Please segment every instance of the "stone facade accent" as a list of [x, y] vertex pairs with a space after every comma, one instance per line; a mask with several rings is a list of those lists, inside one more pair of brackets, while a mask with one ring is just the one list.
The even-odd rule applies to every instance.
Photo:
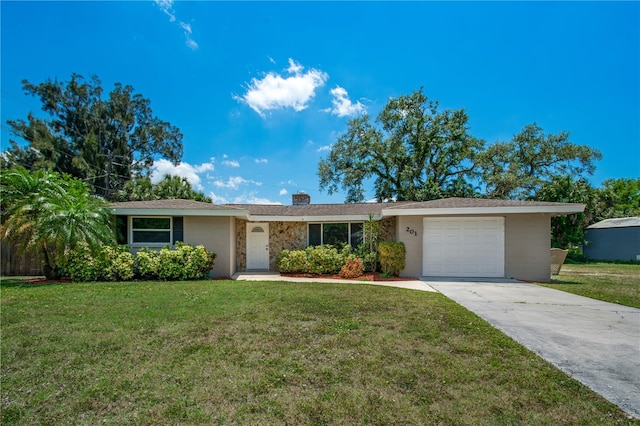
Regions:
[[246, 271], [246, 246], [247, 220], [241, 219], [236, 219], [236, 271]]
[[396, 217], [391, 217], [385, 218], [380, 221], [380, 236], [379, 241], [383, 241], [390, 242], [395, 241], [395, 237]]
[[[269, 222], [269, 240], [270, 270], [277, 270], [275, 263], [277, 257], [283, 249], [293, 250], [298, 249], [305, 248], [307, 243], [307, 223], [303, 222]], [[238, 271], [246, 271], [246, 246], [247, 221], [243, 219], [236, 219], [236, 228], [237, 232], [236, 237], [236, 266]]]
[[302, 249], [307, 246], [307, 222], [269, 222], [270, 244], [270, 270], [277, 270], [275, 262], [278, 255], [284, 249], [293, 250]]
[[[269, 222], [269, 238], [270, 270], [278, 270], [275, 263], [278, 255], [283, 249], [294, 250], [306, 248], [307, 244], [307, 230], [308, 224], [305, 222]], [[243, 219], [236, 219], [236, 265], [237, 271], [246, 271], [246, 247], [247, 221]], [[380, 221], [380, 241], [395, 241], [395, 231], [396, 221], [394, 216]]]

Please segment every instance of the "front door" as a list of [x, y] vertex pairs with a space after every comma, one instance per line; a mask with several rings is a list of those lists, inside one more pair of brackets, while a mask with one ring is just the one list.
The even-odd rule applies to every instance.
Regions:
[[269, 230], [268, 223], [247, 223], [247, 251], [246, 270], [269, 270]]

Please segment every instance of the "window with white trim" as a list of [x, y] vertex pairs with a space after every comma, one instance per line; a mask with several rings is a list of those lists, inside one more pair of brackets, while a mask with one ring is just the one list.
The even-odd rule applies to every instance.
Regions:
[[363, 243], [363, 228], [364, 224], [361, 222], [356, 222], [352, 223], [312, 223], [308, 225], [308, 246], [325, 245], [338, 245], [349, 244], [354, 248]]
[[172, 217], [131, 217], [131, 245], [166, 245], [172, 243]]

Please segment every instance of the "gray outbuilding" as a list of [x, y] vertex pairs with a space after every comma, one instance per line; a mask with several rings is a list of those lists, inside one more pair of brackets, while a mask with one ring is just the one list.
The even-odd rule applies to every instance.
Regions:
[[624, 218], [607, 219], [587, 227], [585, 235], [585, 240], [586, 244], [583, 250], [584, 255], [589, 259], [596, 260], [601, 260], [640, 261], [640, 217], [628, 217]]

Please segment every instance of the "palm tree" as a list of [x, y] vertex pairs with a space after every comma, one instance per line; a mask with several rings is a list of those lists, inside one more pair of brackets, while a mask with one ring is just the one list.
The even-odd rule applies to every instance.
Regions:
[[111, 244], [115, 242], [114, 231], [110, 224], [110, 215], [103, 200], [90, 194], [86, 184], [67, 175], [39, 170], [31, 173], [22, 167], [0, 171], [0, 186], [2, 198], [2, 224], [0, 228], [0, 236], [13, 243], [19, 252], [38, 251], [44, 263], [44, 272], [47, 278], [55, 278], [73, 250], [84, 246], [93, 253], [97, 253], [104, 244]]

